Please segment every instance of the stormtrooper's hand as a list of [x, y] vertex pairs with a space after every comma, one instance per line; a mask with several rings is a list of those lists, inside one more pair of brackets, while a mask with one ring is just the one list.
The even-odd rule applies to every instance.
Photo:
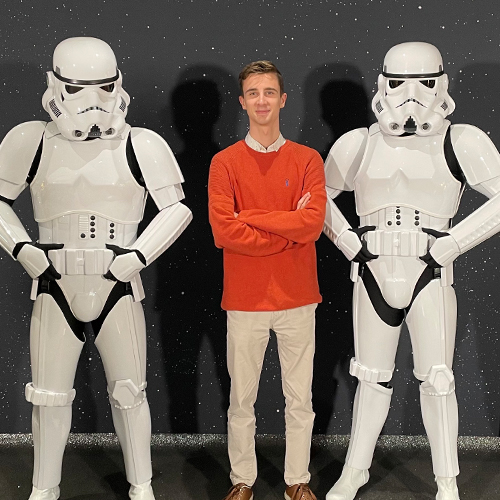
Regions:
[[436, 239], [429, 250], [424, 256], [420, 257], [428, 266], [434, 268], [445, 267], [452, 263], [460, 254], [460, 250], [456, 241], [452, 236], [445, 232], [442, 232], [427, 228], [422, 228], [422, 231], [435, 237]]
[[110, 245], [106, 244], [106, 247], [115, 253], [115, 257], [111, 264], [107, 273], [103, 275], [106, 279], [114, 281], [128, 282], [136, 276], [139, 272], [141, 270], [146, 267], [146, 260], [142, 253], [139, 250], [122, 248], [116, 245]]
[[13, 256], [24, 268], [31, 278], [36, 279], [43, 279], [49, 281], [54, 281], [61, 278], [61, 276], [56, 270], [46, 255], [48, 251], [54, 249], [59, 249], [63, 248], [64, 244], [44, 244], [29, 242], [21, 242], [15, 245], [13, 252]]
[[351, 228], [348, 230], [343, 232], [338, 238], [336, 243], [339, 248], [349, 260], [363, 264], [378, 257], [370, 252], [367, 247], [367, 242], [361, 239], [361, 236], [368, 231], [376, 230], [376, 226], [365, 226], [357, 228]]

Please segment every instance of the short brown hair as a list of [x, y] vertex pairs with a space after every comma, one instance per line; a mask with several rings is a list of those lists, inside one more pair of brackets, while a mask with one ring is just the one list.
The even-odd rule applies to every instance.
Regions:
[[284, 82], [283, 77], [279, 70], [272, 62], [265, 60], [261, 60], [259, 61], [255, 61], [248, 64], [243, 68], [239, 75], [240, 94], [243, 95], [243, 81], [247, 79], [250, 75], [255, 74], [259, 74], [272, 73], [276, 74], [279, 83], [280, 91], [281, 96], [284, 92]]

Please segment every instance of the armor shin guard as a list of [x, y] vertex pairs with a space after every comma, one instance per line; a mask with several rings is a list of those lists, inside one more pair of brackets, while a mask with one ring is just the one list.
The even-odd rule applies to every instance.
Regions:
[[350, 441], [346, 459], [346, 464], [350, 467], [357, 469], [365, 470], [370, 468], [376, 443], [387, 417], [393, 390], [392, 388], [387, 388], [381, 385], [364, 381], [360, 381], [356, 392], [353, 409], [353, 417]]
[[32, 427], [34, 446], [34, 460], [33, 485], [37, 488], [41, 490], [57, 487], [61, 480], [62, 461], [65, 448], [71, 427], [72, 411], [72, 405], [67, 406], [54, 407], [46, 406], [33, 406]]
[[430, 444], [434, 474], [439, 477], [453, 477], [458, 475], [459, 471], [457, 447], [458, 431], [458, 412], [456, 396], [454, 390], [447, 395], [428, 394], [421, 386], [420, 399], [423, 421]]
[[130, 409], [125, 409], [117, 408], [111, 400], [112, 417], [115, 429], [117, 435], [122, 449], [125, 465], [127, 481], [133, 485], [139, 485], [151, 480], [152, 475], [151, 456], [150, 445], [151, 447], [151, 422], [148, 402], [146, 398], [142, 403]]

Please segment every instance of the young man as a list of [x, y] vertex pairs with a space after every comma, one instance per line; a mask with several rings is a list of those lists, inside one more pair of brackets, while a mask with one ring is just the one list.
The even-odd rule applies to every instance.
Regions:
[[267, 61], [257, 61], [246, 66], [240, 74], [240, 103], [249, 116], [249, 132], [244, 141], [240, 141], [214, 156], [210, 168], [209, 187], [209, 215], [216, 246], [224, 249], [224, 287], [222, 306], [227, 312], [228, 325], [227, 342], [228, 369], [231, 377], [230, 407], [228, 413], [228, 446], [233, 486], [224, 500], [249, 500], [253, 498], [252, 487], [257, 475], [254, 437], [255, 433], [254, 407], [263, 360], [271, 329], [276, 333], [282, 373], [282, 384], [286, 402], [285, 419], [286, 425], [285, 500], [312, 500], [316, 498], [307, 485], [311, 476], [308, 471], [311, 436], [314, 418], [311, 401], [311, 392], [314, 346], [315, 308], [321, 299], [317, 280], [315, 242], [320, 235], [325, 215], [326, 199], [322, 161], [319, 154], [309, 148], [284, 139], [279, 130], [279, 114], [286, 101], [282, 77], [275, 65]]

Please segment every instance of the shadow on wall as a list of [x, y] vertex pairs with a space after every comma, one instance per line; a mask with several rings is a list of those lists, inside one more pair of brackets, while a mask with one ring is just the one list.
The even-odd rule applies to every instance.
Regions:
[[[457, 379], [457, 395], [460, 406], [460, 433], [467, 435], [500, 435], [500, 397], [497, 380], [500, 361], [499, 330], [499, 314], [498, 305], [500, 297], [498, 291], [499, 276], [497, 263], [500, 247], [500, 236], [496, 235], [457, 259], [455, 266], [455, 279], [458, 304], [458, 322], [454, 371]], [[496, 146], [500, 149], [500, 97], [496, 83], [500, 80], [500, 64], [482, 64], [465, 65], [457, 74], [450, 86], [450, 93], [456, 103], [456, 110], [450, 118], [453, 123], [466, 123], [476, 126], [488, 134]], [[454, 220], [455, 224], [486, 201], [484, 196], [469, 188], [464, 193], [459, 213]]]
[[[350, 264], [332, 242], [322, 235], [317, 243], [318, 273], [323, 302], [317, 309], [316, 344], [313, 390], [313, 404], [316, 415], [314, 433], [348, 433], [350, 429], [352, 403], [356, 384], [348, 372], [350, 358], [353, 354], [353, 339], [351, 306], [352, 284], [349, 278]], [[303, 91], [305, 106], [304, 124], [298, 141], [317, 150], [325, 160], [333, 143], [343, 134], [353, 129], [369, 126], [373, 120], [369, 104], [369, 98], [364, 87], [361, 72], [354, 66], [343, 63], [333, 63], [315, 68], [307, 77]], [[358, 226], [353, 193], [344, 193], [336, 202], [352, 226]], [[339, 391], [340, 385], [347, 385], [347, 390]], [[335, 422], [331, 421], [335, 410]], [[336, 383], [331, 383], [333, 377]]]
[[229, 392], [229, 379], [226, 366], [226, 317], [220, 306], [222, 291], [222, 252], [215, 247], [208, 219], [208, 202], [207, 189], [209, 166], [213, 155], [234, 141], [238, 111], [238, 89], [236, 79], [222, 68], [213, 66], [194, 66], [185, 70], [180, 76], [171, 96], [171, 107], [164, 112], [165, 119], [169, 113], [175, 130], [182, 141], [184, 149], [175, 155], [185, 178], [186, 205], [193, 211], [193, 220], [181, 237], [159, 260], [157, 267], [159, 287], [156, 291], [156, 308], [161, 314], [161, 339], [166, 377], [171, 432], [225, 432]]

